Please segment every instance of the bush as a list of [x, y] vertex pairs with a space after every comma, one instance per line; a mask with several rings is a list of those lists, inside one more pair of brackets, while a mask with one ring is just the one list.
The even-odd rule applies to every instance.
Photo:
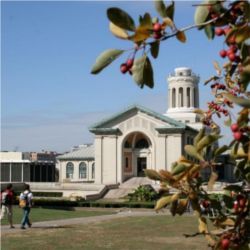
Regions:
[[100, 202], [96, 201], [98, 202], [79, 202], [79, 206], [84, 207], [92, 207], [109, 208], [145, 208], [154, 208], [155, 204], [154, 202]]
[[157, 192], [149, 185], [140, 185], [133, 193], [129, 193], [128, 196], [129, 201], [153, 201], [158, 199], [159, 198]]

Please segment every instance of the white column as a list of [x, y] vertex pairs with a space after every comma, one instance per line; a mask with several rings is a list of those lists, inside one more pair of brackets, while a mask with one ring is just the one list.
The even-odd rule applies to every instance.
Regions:
[[103, 167], [103, 161], [102, 156], [103, 158], [102, 151], [102, 136], [96, 136], [95, 139], [95, 182], [96, 184], [100, 184], [102, 183], [103, 175], [102, 177], [103, 173], [102, 169]]
[[185, 107], [189, 106], [187, 104], [187, 87], [184, 87], [183, 90], [183, 101], [184, 107]]
[[191, 88], [190, 91], [190, 103], [191, 105], [189, 106], [194, 107], [194, 88]]
[[169, 101], [168, 104], [169, 102], [168, 108], [172, 108], [173, 107], [172, 102], [172, 88], [169, 88], [168, 92], [169, 92], [168, 98], [169, 96]]

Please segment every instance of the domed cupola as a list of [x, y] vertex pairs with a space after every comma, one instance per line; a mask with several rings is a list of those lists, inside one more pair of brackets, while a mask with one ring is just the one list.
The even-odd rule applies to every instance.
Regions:
[[[199, 90], [198, 86], [199, 80], [199, 76], [193, 73], [191, 69], [186, 67], [179, 67], [174, 70], [174, 73], [170, 74], [167, 79], [168, 83], [168, 107], [167, 111], [165, 115], [179, 121], [186, 123], [190, 123], [189, 125], [196, 123], [199, 123], [200, 120], [198, 115], [193, 111], [199, 107]], [[197, 128], [201, 126], [199, 125]]]

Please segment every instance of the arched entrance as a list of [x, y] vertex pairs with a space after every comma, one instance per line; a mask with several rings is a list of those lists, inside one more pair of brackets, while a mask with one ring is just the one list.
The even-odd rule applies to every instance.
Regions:
[[151, 167], [152, 155], [151, 157], [152, 148], [152, 144], [149, 138], [144, 134], [140, 132], [132, 132], [124, 139], [123, 146], [123, 180], [125, 180], [133, 176], [141, 177], [145, 176], [144, 174], [144, 170]]

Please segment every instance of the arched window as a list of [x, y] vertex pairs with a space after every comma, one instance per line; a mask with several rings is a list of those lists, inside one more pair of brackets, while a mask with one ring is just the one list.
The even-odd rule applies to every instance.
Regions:
[[86, 179], [87, 177], [87, 166], [85, 162], [81, 162], [79, 165], [79, 179]]
[[179, 103], [178, 102], [179, 105], [177, 106], [182, 107], [184, 106], [183, 94], [183, 90], [182, 86], [179, 90], [179, 95], [178, 99]]
[[143, 139], [138, 140], [135, 145], [135, 148], [140, 148], [140, 149], [144, 148], [148, 148], [149, 146], [148, 141], [146, 139], [142, 138]]
[[174, 87], [172, 90], [172, 107], [175, 108], [176, 106], [176, 90]]
[[93, 163], [92, 166], [92, 179], [95, 179], [95, 163]]
[[187, 107], [190, 107], [191, 105], [190, 93], [190, 89], [188, 86], [187, 91]]
[[73, 163], [72, 162], [68, 162], [66, 166], [66, 178], [73, 179], [74, 167]]

